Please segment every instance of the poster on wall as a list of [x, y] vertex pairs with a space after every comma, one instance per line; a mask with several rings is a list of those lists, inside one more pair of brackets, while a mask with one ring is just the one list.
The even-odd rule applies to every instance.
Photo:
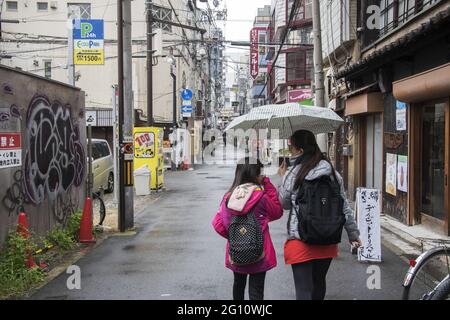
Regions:
[[408, 157], [403, 155], [398, 155], [397, 160], [397, 188], [398, 190], [403, 192], [407, 192], [408, 186]]
[[358, 261], [381, 262], [381, 243], [380, 220], [381, 204], [380, 206], [381, 196], [381, 191], [376, 189], [358, 188], [357, 193], [356, 205], [358, 228], [360, 231], [360, 239], [364, 245], [358, 249]]
[[386, 153], [386, 193], [396, 196], [397, 184], [397, 156], [396, 154]]
[[20, 167], [22, 164], [22, 160], [21, 137], [21, 132], [15, 133], [0, 133], [0, 169], [14, 167]]
[[135, 158], [153, 158], [155, 155], [155, 136], [153, 132], [138, 132], [134, 134], [134, 146]]
[[399, 131], [403, 131], [407, 130], [406, 114], [407, 106], [406, 108], [406, 103], [399, 101], [397, 101], [396, 104], [396, 129]]

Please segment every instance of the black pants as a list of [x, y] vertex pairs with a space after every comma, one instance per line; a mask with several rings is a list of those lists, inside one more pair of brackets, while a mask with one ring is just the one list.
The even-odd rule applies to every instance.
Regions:
[[[261, 272], [263, 273], [258, 273], [249, 275], [249, 296], [250, 300], [264, 300], [264, 288], [266, 272]], [[247, 281], [247, 274], [241, 274], [234, 272], [233, 296], [233, 300], [244, 300], [245, 290], [246, 285]]]
[[330, 266], [332, 259], [320, 259], [292, 265], [297, 300], [324, 300], [326, 292], [326, 276]]

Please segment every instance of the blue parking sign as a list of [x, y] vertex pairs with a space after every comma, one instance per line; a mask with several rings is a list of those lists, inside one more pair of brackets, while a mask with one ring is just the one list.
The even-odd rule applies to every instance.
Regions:
[[100, 19], [91, 19], [89, 20], [84, 19], [80, 20], [74, 20], [73, 37], [74, 40], [88, 40], [86, 39], [103, 40], [104, 38], [104, 21]]

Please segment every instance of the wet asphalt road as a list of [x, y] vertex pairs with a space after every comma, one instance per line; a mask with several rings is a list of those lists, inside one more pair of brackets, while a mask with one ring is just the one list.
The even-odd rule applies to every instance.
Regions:
[[[211, 226], [211, 221], [218, 208], [219, 203], [224, 193], [233, 181], [234, 165], [226, 165], [204, 166], [194, 171], [168, 173], [166, 177], [167, 191], [151, 206], [137, 214], [136, 222], [138, 233], [132, 236], [112, 236], [76, 263], [81, 269], [81, 290], [68, 290], [66, 286], [68, 275], [64, 273], [59, 276], [33, 295], [32, 299], [222, 299], [231, 299], [233, 273], [224, 267], [225, 249], [225, 240], [217, 235]], [[401, 299], [401, 284], [407, 265], [394, 253], [383, 247], [383, 263], [379, 264], [382, 278], [380, 290], [369, 290], [366, 285], [368, 264], [357, 263], [355, 256], [350, 255], [348, 242], [341, 243], [340, 256], [333, 261], [328, 277], [328, 290], [326, 299]], [[265, 299], [295, 299], [291, 269], [284, 264], [283, 253], [287, 215], [280, 220], [271, 224], [271, 230], [278, 258], [278, 267], [267, 274]]]

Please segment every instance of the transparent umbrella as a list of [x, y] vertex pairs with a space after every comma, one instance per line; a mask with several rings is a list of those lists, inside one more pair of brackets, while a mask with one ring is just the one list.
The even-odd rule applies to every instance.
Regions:
[[236, 118], [227, 126], [226, 131], [233, 129], [241, 129], [245, 130], [252, 129], [261, 129], [278, 130], [280, 139], [287, 139], [296, 131], [302, 129], [311, 131], [315, 134], [331, 132], [337, 130], [344, 121], [335, 112], [327, 108], [312, 106], [306, 106], [295, 103], [286, 103], [288, 104], [267, 105], [254, 108], [246, 115]]

